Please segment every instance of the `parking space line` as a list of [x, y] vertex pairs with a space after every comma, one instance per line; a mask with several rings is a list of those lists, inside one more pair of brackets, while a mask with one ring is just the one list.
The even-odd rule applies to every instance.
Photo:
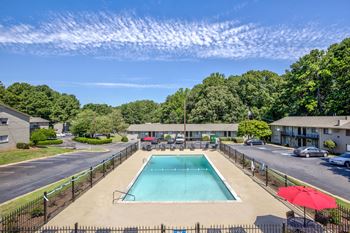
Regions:
[[10, 171], [0, 171], [0, 174], [12, 174], [16, 172]]
[[51, 163], [55, 163], [52, 161], [32, 161], [27, 163], [30, 163], [28, 164], [35, 163], [33, 164], [39, 163], [37, 164], [44, 163], [42, 164]]

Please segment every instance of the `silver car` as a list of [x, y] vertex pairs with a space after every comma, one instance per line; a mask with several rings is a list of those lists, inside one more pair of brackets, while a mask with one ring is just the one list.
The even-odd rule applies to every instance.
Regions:
[[301, 147], [294, 150], [294, 154], [298, 156], [302, 156], [308, 158], [308, 157], [319, 156], [324, 157], [328, 156], [328, 151], [324, 150], [315, 147], [311, 147], [311, 146], [309, 147]]
[[345, 167], [350, 168], [350, 152], [346, 152], [348, 153], [345, 153], [339, 156], [334, 157], [329, 159], [329, 163], [334, 165], [347, 166]]

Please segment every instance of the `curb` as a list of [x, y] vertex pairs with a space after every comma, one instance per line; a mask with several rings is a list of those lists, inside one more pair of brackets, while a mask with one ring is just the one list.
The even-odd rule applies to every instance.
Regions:
[[95, 153], [104, 152], [102, 153], [111, 151], [110, 150], [100, 151], [95, 151], [81, 150], [77, 150], [75, 151], [67, 152], [54, 155], [48, 156], [37, 158], [21, 161], [13, 163], [6, 164], [2, 165], [0, 165], [0, 168], [5, 167], [11, 166], [33, 161], [41, 160], [49, 158], [54, 158], [58, 156], [64, 155], [71, 154], [79, 152]]

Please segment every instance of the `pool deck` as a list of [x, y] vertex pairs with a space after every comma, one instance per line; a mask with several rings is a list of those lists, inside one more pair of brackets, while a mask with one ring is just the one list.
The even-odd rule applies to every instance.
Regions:
[[[154, 226], [162, 224], [170, 226], [192, 226], [197, 222], [206, 226], [222, 224], [226, 225], [233, 224], [249, 224], [280, 223], [285, 218], [285, 214], [289, 209], [283, 204], [272, 196], [261, 187], [253, 181], [225, 157], [217, 151], [188, 150], [182, 151], [138, 151], [88, 191], [49, 222], [46, 226], [72, 226], [77, 222], [83, 226], [118, 226], [122, 227], [131, 226]], [[112, 203], [112, 194], [114, 190], [127, 191], [128, 186], [142, 167], [145, 159], [153, 154], [206, 154], [207, 156], [241, 200], [237, 202], [207, 202], [185, 203]]]

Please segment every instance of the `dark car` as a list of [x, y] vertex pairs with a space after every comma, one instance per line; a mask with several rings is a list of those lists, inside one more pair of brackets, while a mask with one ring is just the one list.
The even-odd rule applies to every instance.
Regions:
[[159, 139], [155, 138], [151, 141], [151, 144], [157, 144], [161, 141]]
[[319, 156], [324, 157], [328, 156], [328, 151], [320, 149], [315, 147], [310, 146], [308, 147], [300, 147], [294, 150], [294, 154], [297, 156], [300, 156], [308, 158], [309, 157], [314, 157]]
[[263, 141], [259, 139], [249, 139], [245, 141], [245, 144], [248, 145], [252, 146], [253, 145], [263, 145], [265, 144], [264, 141]]
[[174, 144], [175, 143], [175, 139], [174, 138], [170, 138], [167, 140], [167, 144]]

